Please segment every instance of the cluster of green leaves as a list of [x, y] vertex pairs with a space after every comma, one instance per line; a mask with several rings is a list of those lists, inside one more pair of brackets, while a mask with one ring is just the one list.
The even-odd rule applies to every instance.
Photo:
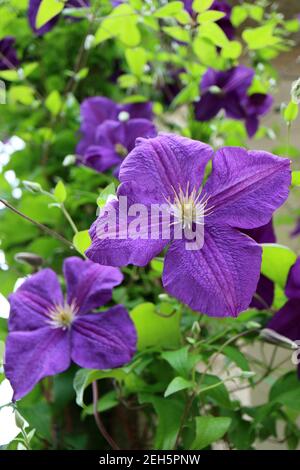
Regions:
[[[289, 35], [299, 29], [298, 22], [286, 19], [266, 1], [245, 2], [233, 8], [232, 23], [243, 32], [234, 40], [229, 40], [217, 23], [223, 13], [211, 10], [212, 0], [195, 0], [193, 18], [185, 11], [181, 1], [172, 2], [129, 0], [113, 9], [109, 1], [91, 0], [92, 8], [83, 12], [85, 19], [71, 23], [65, 16], [77, 16], [76, 10], [63, 11], [63, 4], [54, 0], [42, 0], [36, 26], [41, 26], [57, 13], [61, 13], [60, 21], [52, 31], [41, 38], [35, 37], [29, 27], [26, 15], [28, 0], [0, 1], [0, 37], [11, 34], [16, 36], [20, 70], [0, 71], [0, 77], [7, 83], [7, 104], [0, 116], [1, 141], [16, 135], [26, 143], [22, 150], [14, 151], [0, 173], [0, 197], [8, 201], [20, 212], [63, 237], [65, 242], [6, 209], [0, 211], [1, 248], [5, 255], [5, 266], [0, 271], [0, 293], [8, 297], [18, 279], [34, 272], [38, 267], [25, 261], [24, 252], [39, 256], [41, 268], [50, 266], [59, 273], [64, 259], [76, 253], [80, 256], [90, 243], [87, 230], [95, 218], [97, 209], [103, 207], [109, 196], [114, 193], [117, 182], [111, 174], [99, 174], [90, 169], [75, 164], [75, 150], [78, 139], [80, 102], [88, 96], [103, 95], [120, 102], [153, 101], [157, 126], [208, 142], [213, 145], [245, 145], [246, 134], [243, 123], [218, 117], [211, 123], [200, 123], [193, 120], [192, 102], [199, 98], [199, 82], [208, 67], [224, 70], [239, 63], [245, 54], [257, 72], [250, 92], [272, 92], [278, 74], [268, 61], [293, 45]], [[272, 358], [269, 362], [260, 357], [254, 361], [249, 352], [253, 344], [264, 346], [264, 340], [258, 333], [272, 313], [250, 309], [237, 319], [212, 319], [193, 313], [165, 294], [161, 285], [162, 259], [156, 259], [146, 268], [124, 268], [125, 282], [113, 292], [113, 301], [126, 305], [138, 331], [138, 351], [132, 363], [123, 368], [111, 371], [81, 370], [74, 366], [68, 371], [43, 382], [17, 404], [18, 412], [29, 424], [29, 430], [20, 423], [21, 435], [6, 448], [15, 449], [21, 443], [27, 448], [73, 449], [106, 448], [107, 444], [94, 430], [91, 382], [99, 381], [100, 397], [97, 406], [109, 431], [122, 447], [204, 449], [221, 439], [229, 449], [252, 449], [259, 440], [278, 439], [277, 422], [284, 422], [284, 438], [290, 448], [296, 448], [300, 436], [296, 424], [300, 411], [300, 393], [295, 371], [288, 372]], [[264, 246], [262, 272], [276, 284], [273, 311], [285, 303], [284, 289], [288, 272], [297, 257], [293, 251], [281, 245]], [[257, 406], [245, 406], [238, 389], [254, 390], [260, 383], [272, 385], [264, 403]], [[297, 116], [298, 106], [293, 98], [284, 111], [284, 118], [289, 126]], [[275, 150], [279, 154], [299, 157], [299, 150], [283, 142]], [[7, 321], [0, 318], [0, 358], [7, 333]], [[255, 138], [276, 137], [273, 129], [261, 128]], [[298, 192], [300, 184], [299, 171], [293, 171], [293, 186]], [[294, 214], [278, 218], [277, 224], [294, 222]], [[178, 89], [175, 95], [171, 92], [174, 84]], [[16, 178], [11, 182], [12, 171]], [[0, 382], [5, 378], [0, 372]]]

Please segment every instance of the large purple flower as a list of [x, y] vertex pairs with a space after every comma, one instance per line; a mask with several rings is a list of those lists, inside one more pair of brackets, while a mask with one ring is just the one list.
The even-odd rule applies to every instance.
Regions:
[[0, 70], [7, 70], [16, 68], [19, 64], [19, 61], [16, 54], [15, 45], [15, 38], [10, 36], [8, 36], [0, 40]]
[[259, 123], [259, 117], [267, 113], [271, 106], [273, 101], [271, 96], [267, 94], [256, 93], [248, 96], [247, 92], [254, 78], [254, 70], [245, 66], [241, 65], [224, 72], [212, 69], [208, 69], [202, 79], [200, 87], [201, 95], [200, 101], [194, 104], [196, 119], [200, 121], [207, 121], [216, 116], [221, 109], [224, 109], [227, 117], [239, 120], [244, 120], [248, 134], [251, 138], [256, 133]]
[[[232, 7], [228, 4], [226, 0], [215, 0], [210, 8], [211, 10], [223, 12], [225, 16], [216, 22], [224, 32], [229, 40], [233, 39], [235, 35], [235, 30], [230, 20], [231, 16]], [[193, 10], [192, 5], [194, 0], [183, 0], [184, 6], [191, 16], [195, 16], [195, 12]]]
[[154, 137], [156, 133], [155, 127], [150, 120], [152, 117], [152, 107], [151, 103], [141, 103], [120, 105], [105, 97], [94, 97], [84, 100], [81, 106], [81, 116], [82, 122], [80, 131], [81, 131], [82, 138], [77, 147], [77, 154], [81, 157], [80, 162], [101, 172], [113, 167], [118, 170], [123, 158], [134, 148], [136, 137]]
[[[213, 151], [207, 144], [170, 134], [163, 134], [153, 139], [139, 139], [135, 148], [127, 157], [121, 167], [118, 197], [126, 195], [130, 204], [141, 203], [149, 210], [155, 204], [169, 204], [175, 215], [174, 224], [183, 231], [187, 224], [195, 225], [204, 223], [204, 243], [202, 249], [192, 250], [186, 249], [186, 239], [165, 238], [165, 236], [153, 237], [131, 237], [116, 225], [116, 233], [107, 233], [107, 237], [98, 236], [107, 221], [106, 213], [102, 213], [91, 229], [92, 244], [86, 255], [95, 262], [115, 266], [131, 264], [144, 266], [170, 244], [164, 263], [163, 284], [166, 290], [193, 309], [214, 316], [235, 316], [249, 306], [259, 280], [261, 261], [261, 247], [239, 229], [253, 229], [268, 223], [273, 213], [287, 199], [291, 178], [290, 161], [262, 151], [249, 151], [236, 147], [221, 148], [213, 157]], [[201, 191], [205, 167], [212, 157], [213, 161], [212, 173]], [[118, 212], [118, 201], [110, 202]], [[152, 230], [150, 216], [149, 233]], [[196, 217], [202, 211], [202, 218]], [[127, 217], [131, 224], [133, 217]], [[117, 215], [117, 223], [122, 218]]]
[[[288, 278], [286, 286], [285, 293], [288, 298], [288, 300], [284, 306], [276, 313], [267, 325], [268, 328], [274, 330], [281, 335], [286, 337], [294, 341], [300, 341], [300, 258], [298, 258], [295, 264], [291, 269]], [[300, 379], [300, 364], [298, 367], [298, 374]]]
[[[57, 15], [39, 29], [36, 28], [36, 20], [39, 8], [42, 0], [30, 0], [28, 12], [28, 18], [30, 26], [34, 33], [38, 35], [43, 35], [53, 29], [59, 19], [60, 15]], [[67, 0], [64, 8], [85, 8], [90, 6], [90, 0]]]
[[[274, 283], [268, 278], [262, 274], [261, 275], [257, 287], [256, 292], [250, 306], [260, 310], [267, 309], [272, 306], [274, 298]], [[269, 243], [276, 243], [276, 238], [273, 226], [273, 222], [272, 219], [269, 223], [261, 227], [254, 229], [245, 231], [245, 233], [255, 240], [258, 244]]]
[[89, 261], [84, 261], [76, 257], [71, 257], [64, 261], [64, 271], [67, 287], [67, 295], [64, 299], [56, 273], [50, 269], [44, 269], [28, 278], [10, 298], [11, 311], [9, 319], [9, 333], [6, 344], [5, 372], [14, 390], [14, 400], [20, 399], [30, 391], [41, 378], [63, 372], [69, 367], [71, 360], [83, 368], [108, 369], [118, 367], [130, 361], [135, 351], [136, 341], [136, 332], [131, 320], [123, 306], [118, 305], [104, 312], [93, 313], [94, 309], [98, 308], [110, 301], [113, 287], [122, 282], [122, 275], [118, 268], [97, 265]]

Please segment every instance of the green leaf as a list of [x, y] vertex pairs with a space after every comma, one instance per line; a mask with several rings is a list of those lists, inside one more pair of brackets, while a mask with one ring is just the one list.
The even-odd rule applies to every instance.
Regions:
[[76, 233], [73, 238], [73, 243], [78, 252], [83, 255], [90, 246], [91, 244], [91, 239], [88, 230], [84, 230]]
[[162, 398], [147, 394], [140, 394], [140, 404], [151, 403], [155, 410], [158, 416], [158, 423], [156, 431], [154, 446], [155, 449], [160, 450], [173, 449], [175, 444], [181, 421], [184, 406], [184, 402], [171, 398]]
[[209, 9], [212, 5], [214, 1], [215, 0], [194, 0], [192, 5], [192, 9], [196, 12], [201, 13]]
[[64, 1], [62, 0], [42, 0], [39, 7], [36, 18], [36, 22], [35, 25], [37, 29], [41, 28], [44, 25], [49, 21], [60, 13], [61, 13], [64, 7]]
[[125, 55], [126, 59], [130, 69], [133, 74], [139, 77], [143, 75], [145, 66], [147, 62], [147, 54], [144, 48], [140, 47], [137, 48], [127, 49], [126, 48]]
[[154, 12], [154, 17], [159, 18], [165, 18], [172, 17], [183, 10], [183, 3], [180, 1], [173, 1], [169, 2]]
[[60, 95], [58, 91], [54, 90], [48, 96], [45, 101], [45, 104], [47, 108], [51, 113], [53, 116], [57, 116], [60, 112], [62, 108], [62, 100]]
[[105, 189], [103, 189], [97, 199], [97, 204], [99, 208], [103, 208], [107, 203], [110, 198], [115, 196], [116, 192], [115, 185], [112, 181]]
[[284, 111], [284, 118], [287, 123], [289, 123], [293, 121], [297, 118], [299, 110], [298, 109], [298, 104], [297, 104], [292, 101], [290, 101]]
[[297, 257], [296, 253], [289, 248], [282, 245], [276, 244], [262, 244], [263, 251], [261, 272], [267, 277], [277, 284], [278, 284], [283, 288], [285, 288], [287, 277], [291, 267], [295, 264]]
[[57, 184], [54, 190], [54, 197], [58, 203], [64, 203], [67, 197], [67, 192], [64, 183], [60, 180]]
[[190, 35], [189, 31], [185, 30], [178, 26], [171, 26], [167, 27], [164, 27], [162, 28], [164, 32], [173, 38], [179, 41], [188, 43], [190, 40]]
[[241, 55], [242, 49], [242, 45], [237, 41], [228, 41], [223, 47], [221, 51], [222, 57], [228, 59], [236, 59]]
[[9, 90], [9, 100], [13, 103], [11, 104], [20, 103], [27, 106], [31, 105], [34, 101], [34, 93], [35, 93], [34, 89], [28, 86], [22, 85], [18, 85], [16, 86], [12, 86]]
[[230, 426], [231, 422], [231, 418], [225, 417], [204, 416], [195, 418], [196, 428], [196, 435], [191, 447], [191, 450], [200, 450], [221, 439], [228, 430]]
[[198, 15], [197, 20], [200, 24], [211, 21], [217, 21], [224, 17], [225, 15], [226, 14], [220, 11], [209, 10], [211, 11], [207, 11]]
[[166, 390], [165, 389], [164, 397], [167, 397], [179, 391], [191, 388], [195, 385], [192, 381], [187, 380], [182, 377], [175, 377], [169, 384]]
[[207, 22], [207, 23], [202, 24], [199, 29], [199, 35], [200, 37], [209, 39], [212, 43], [221, 48], [228, 43], [228, 38], [220, 27], [220, 26], [215, 23], [211, 22]]
[[188, 346], [184, 347], [174, 351], [166, 351], [161, 354], [161, 357], [166, 360], [177, 373], [184, 377], [188, 377], [189, 371], [189, 363]]
[[296, 170], [298, 171], [293, 171], [292, 174], [292, 186], [300, 186], [300, 170]]
[[167, 317], [163, 317], [157, 314], [156, 313], [156, 307], [151, 303], [143, 303], [134, 308], [130, 314], [137, 330], [138, 337], [137, 350], [143, 350], [149, 347], [168, 348], [174, 348], [178, 347], [180, 340], [180, 330], [179, 326], [181, 314], [177, 311], [174, 315]]
[[231, 21], [234, 27], [238, 27], [239, 26], [247, 19], [248, 15], [248, 12], [246, 7], [238, 5], [233, 7], [231, 15]]
[[248, 361], [242, 352], [234, 347], [230, 346], [226, 346], [223, 350], [223, 353], [239, 367], [244, 371], [249, 371], [250, 367]]
[[93, 382], [97, 380], [108, 378], [112, 378], [118, 381], [122, 381], [126, 376], [125, 372], [120, 369], [116, 369], [104, 371], [87, 369], [80, 369], [76, 374], [74, 378], [73, 385], [74, 389], [76, 393], [76, 401], [77, 405], [81, 407], [85, 407], [84, 400], [83, 402], [84, 396], [84, 392], [87, 387]]
[[140, 43], [141, 37], [139, 30], [137, 26], [138, 17], [133, 8], [127, 4], [121, 4], [113, 10], [111, 14], [106, 18], [102, 22], [95, 34], [94, 45], [98, 44], [112, 37], [117, 37], [125, 46], [134, 47]]
[[280, 42], [280, 38], [273, 35], [274, 25], [272, 24], [268, 24], [255, 28], [249, 29], [245, 29], [242, 34], [243, 38], [247, 44], [250, 50], [257, 50], [276, 45]]

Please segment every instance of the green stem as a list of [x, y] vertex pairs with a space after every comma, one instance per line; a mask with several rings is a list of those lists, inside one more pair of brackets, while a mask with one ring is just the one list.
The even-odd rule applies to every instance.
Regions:
[[75, 234], [78, 233], [78, 230], [76, 225], [74, 221], [69, 213], [65, 207], [63, 203], [60, 206], [63, 213], [65, 217], [69, 223], [71, 227]]

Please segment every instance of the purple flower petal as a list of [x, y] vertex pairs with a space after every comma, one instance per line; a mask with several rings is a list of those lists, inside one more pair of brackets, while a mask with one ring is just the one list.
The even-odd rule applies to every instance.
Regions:
[[120, 163], [120, 160], [117, 154], [116, 156], [115, 148], [112, 146], [105, 147], [98, 145], [91, 145], [85, 152], [84, 156], [81, 161], [81, 163], [101, 173]]
[[[128, 223], [124, 228], [120, 227], [119, 218], [119, 208], [118, 201], [112, 201], [107, 207], [108, 211], [111, 206], [115, 209], [117, 216], [118, 232], [115, 234], [109, 234], [109, 238], [99, 238], [99, 233], [104, 233], [108, 218], [104, 215], [100, 216], [94, 223], [89, 231], [92, 241], [92, 245], [85, 253], [93, 262], [112, 266], [124, 266], [129, 264], [133, 264], [139, 266], [146, 266], [151, 260], [151, 259], [159, 254], [169, 242], [169, 240], [163, 240], [160, 233], [159, 239], [151, 239], [150, 235], [152, 228], [151, 224], [148, 218], [144, 220], [147, 232], [147, 239], [143, 239], [141, 232], [141, 237], [136, 239], [128, 237], [127, 229], [134, 217], [128, 217]], [[130, 207], [130, 201], [127, 206]]]
[[16, 54], [15, 45], [15, 38], [11, 36], [8, 36], [0, 40], [0, 70], [7, 70], [16, 68], [19, 64], [19, 61]]
[[195, 118], [199, 121], [206, 121], [211, 119], [216, 116], [219, 112], [224, 106], [223, 97], [217, 94], [207, 92], [202, 96], [198, 102], [194, 103], [195, 114]]
[[[135, 148], [126, 158], [121, 167], [119, 176], [121, 183], [134, 182], [138, 192], [141, 187], [143, 191], [148, 194], [148, 202], [152, 199], [153, 203], [165, 203], [164, 197], [173, 196], [175, 191], [181, 188], [186, 189], [188, 183], [191, 188], [199, 188], [203, 179], [205, 167], [213, 154], [213, 150], [207, 145], [201, 142], [170, 134], [161, 134], [157, 137], [152, 139], [138, 139]], [[137, 197], [140, 203], [145, 202]]]
[[49, 327], [45, 327], [32, 331], [21, 331], [9, 333], [6, 343], [5, 364], [5, 375], [9, 380], [14, 391], [13, 399], [18, 400], [31, 391], [34, 387], [42, 378], [60, 373], [67, 369], [70, 364], [70, 350], [68, 332], [58, 328], [53, 330]]
[[80, 366], [87, 368], [104, 370], [122, 366], [130, 361], [136, 350], [136, 344], [137, 338], [134, 325], [127, 312], [122, 306], [116, 306], [105, 312], [81, 316], [74, 322], [72, 332], [72, 353], [72, 360]]
[[292, 299], [287, 302], [272, 318], [267, 325], [267, 327], [274, 330], [281, 335], [287, 337], [293, 341], [300, 340], [300, 303], [298, 299]]
[[195, 310], [213, 316], [236, 316], [242, 311], [248, 308], [258, 283], [261, 264], [261, 249], [259, 245], [247, 236], [225, 225], [221, 226], [206, 227], [204, 245], [201, 250], [187, 251], [184, 240], [173, 241], [166, 255], [163, 276], [163, 284], [167, 292], [174, 296]]
[[296, 262], [289, 272], [289, 274], [287, 282], [285, 291], [286, 295], [289, 299], [300, 299], [300, 258], [298, 258]]
[[15, 293], [11, 294], [9, 298], [11, 309], [9, 319], [9, 327], [10, 331], [21, 331], [34, 330], [45, 326], [45, 322], [49, 319], [48, 313], [54, 305], [63, 304], [63, 296], [56, 273], [50, 269], [44, 269], [30, 277], [21, 285]]
[[92, 262], [75, 257], [70, 257], [65, 260], [64, 265], [64, 274], [67, 285], [67, 300], [70, 305], [74, 300], [79, 310], [78, 314], [84, 314], [96, 308], [102, 307], [103, 305], [111, 300], [113, 287], [118, 285], [123, 281], [123, 276], [119, 269], [108, 266], [101, 266]]
[[217, 151], [213, 160], [213, 169], [204, 190], [211, 198], [209, 204], [213, 211], [212, 215], [208, 216], [207, 223], [223, 223], [240, 228], [255, 228], [265, 224], [270, 220], [274, 211], [284, 203], [288, 196], [291, 179], [290, 161], [262, 151], [250, 151], [237, 147], [226, 147]]

